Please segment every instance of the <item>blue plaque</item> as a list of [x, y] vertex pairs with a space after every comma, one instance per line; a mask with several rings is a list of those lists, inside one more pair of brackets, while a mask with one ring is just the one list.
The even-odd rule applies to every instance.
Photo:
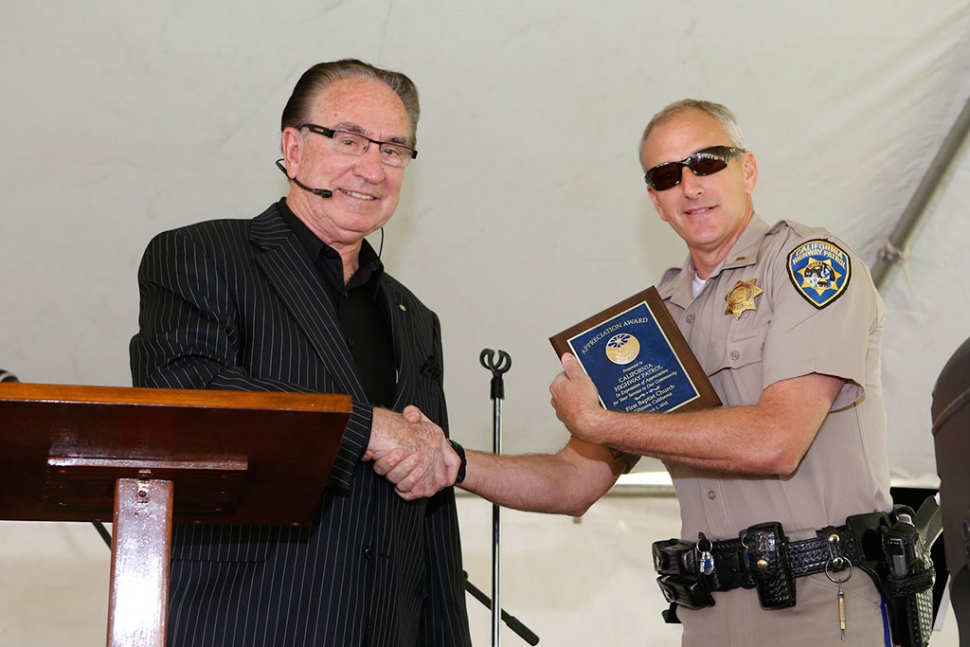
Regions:
[[721, 402], [655, 288], [651, 287], [550, 338], [554, 348], [560, 356], [566, 352], [573, 354], [596, 385], [602, 405], [609, 410], [628, 412], [657, 412], [686, 411], [719, 406]]

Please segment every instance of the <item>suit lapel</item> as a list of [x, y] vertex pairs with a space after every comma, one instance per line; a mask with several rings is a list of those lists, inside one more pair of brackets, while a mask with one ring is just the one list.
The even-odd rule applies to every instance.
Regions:
[[281, 218], [274, 207], [253, 220], [251, 242], [263, 251], [256, 256], [257, 263], [289, 312], [310, 341], [328, 372], [346, 393], [363, 402], [368, 401], [355, 372], [353, 359], [341, 333], [337, 317], [318, 272], [308, 260], [296, 237]]

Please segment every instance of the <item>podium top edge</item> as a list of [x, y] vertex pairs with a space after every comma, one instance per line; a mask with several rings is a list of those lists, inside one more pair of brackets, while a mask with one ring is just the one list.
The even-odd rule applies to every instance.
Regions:
[[112, 387], [5, 382], [0, 384], [0, 406], [7, 402], [30, 403], [101, 404], [127, 406], [155, 406], [181, 408], [204, 408], [311, 412], [328, 411], [346, 413], [352, 412], [352, 399], [350, 395], [336, 394], [312, 394], [281, 392], [257, 392], [128, 387]]

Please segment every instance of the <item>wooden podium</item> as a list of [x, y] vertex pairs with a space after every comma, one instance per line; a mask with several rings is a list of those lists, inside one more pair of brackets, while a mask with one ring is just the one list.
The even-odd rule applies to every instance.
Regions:
[[4, 383], [0, 385], [0, 520], [114, 522], [107, 644], [111, 647], [165, 647], [172, 523], [282, 525], [311, 524], [351, 411], [351, 397], [341, 395], [237, 392]]

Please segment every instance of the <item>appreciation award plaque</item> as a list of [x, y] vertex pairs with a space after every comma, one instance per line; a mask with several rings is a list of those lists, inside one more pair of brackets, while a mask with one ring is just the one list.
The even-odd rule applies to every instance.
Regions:
[[596, 386], [603, 406], [611, 410], [626, 412], [656, 412], [689, 411], [720, 406], [721, 402], [655, 288], [651, 287], [549, 338], [559, 356], [569, 352], [577, 358]]

